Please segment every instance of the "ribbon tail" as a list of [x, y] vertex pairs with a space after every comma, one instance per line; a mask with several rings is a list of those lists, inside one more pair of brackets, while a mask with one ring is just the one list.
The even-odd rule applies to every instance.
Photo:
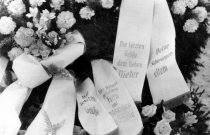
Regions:
[[154, 4], [154, 0], [123, 0], [121, 5], [120, 12], [118, 27], [114, 55], [113, 64], [117, 69], [119, 75], [127, 86], [130, 93], [134, 101], [141, 102], [142, 91], [146, 74], [148, 63], [150, 48], [150, 44], [152, 28], [152, 24]]
[[15, 82], [8, 86], [0, 96], [0, 109], [1, 107], [0, 116], [0, 134], [3, 135], [16, 135], [18, 132], [21, 125], [21, 123], [19, 117], [20, 112], [31, 91], [31, 90], [18, 84], [17, 80], [16, 82]]
[[16, 59], [15, 60], [13, 64], [13, 69], [18, 78], [18, 81], [16, 81], [11, 84], [4, 90], [0, 96], [0, 109], [1, 107], [0, 116], [0, 129], [1, 135], [16, 135], [21, 125], [21, 123], [19, 119], [19, 115], [22, 108], [25, 102], [28, 98], [31, 92], [32, 88], [33, 88], [39, 85], [50, 78], [50, 77], [43, 68], [39, 62], [35, 60], [32, 56], [26, 55], [23, 54]]
[[5, 74], [5, 71], [8, 63], [8, 59], [2, 56], [0, 56], [0, 85], [2, 81]]
[[116, 135], [118, 131], [115, 122], [111, 116], [105, 109], [98, 100], [93, 82], [89, 79], [91, 78], [87, 78], [85, 81], [81, 82], [78, 81], [76, 86], [77, 90], [77, 94], [78, 109], [78, 113], [79, 119], [83, 127], [89, 134], [94, 135]]
[[175, 36], [176, 36], [173, 22], [168, 6], [166, 0], [155, 0], [154, 18], [153, 21], [153, 31], [151, 43], [151, 52], [148, 70], [147, 75], [151, 92], [153, 99], [153, 103], [157, 104], [161, 102], [161, 100], [167, 101], [189, 92], [189, 89], [183, 77], [175, 59]]
[[112, 64], [107, 61], [103, 60], [94, 60], [96, 61], [92, 61], [93, 75], [96, 89], [98, 97], [100, 101], [107, 111], [108, 111], [115, 121], [118, 127], [119, 133], [119, 135], [136, 135], [140, 133], [142, 131], [143, 127], [142, 121], [139, 113], [135, 104], [130, 95], [126, 86], [123, 81], [122, 81], [113, 67]]
[[[26, 135], [35, 135], [39, 134], [41, 135], [53, 133], [56, 133], [56, 135], [73, 134], [74, 121], [75, 117], [76, 103], [76, 96], [74, 84], [72, 79], [68, 79], [60, 77], [53, 77], [53, 79], [50, 85], [45, 99], [42, 108], [34, 120], [28, 128], [25, 134]], [[58, 129], [48, 128], [54, 125], [57, 125]]]

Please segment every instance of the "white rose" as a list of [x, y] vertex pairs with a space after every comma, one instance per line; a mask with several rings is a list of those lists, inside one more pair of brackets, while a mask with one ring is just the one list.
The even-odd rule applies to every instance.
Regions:
[[148, 106], [144, 106], [142, 109], [142, 114], [146, 117], [152, 117], [156, 114], [157, 106], [153, 105], [146, 105]]
[[154, 129], [154, 133], [157, 135], [170, 135], [170, 133], [172, 130], [168, 122], [164, 120], [160, 120], [162, 121], [157, 122], [156, 127]]
[[165, 111], [162, 115], [162, 118], [167, 121], [170, 122], [175, 120], [175, 113], [170, 110]]
[[114, 3], [114, 1], [112, 0], [101, 0], [102, 7], [110, 9], [108, 8], [112, 8], [112, 7]]

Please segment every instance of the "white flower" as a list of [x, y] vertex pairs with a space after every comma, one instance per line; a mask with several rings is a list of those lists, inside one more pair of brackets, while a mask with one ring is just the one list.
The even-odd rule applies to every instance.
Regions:
[[85, 3], [87, 1], [85, 0], [74, 0], [78, 3]]
[[94, 10], [90, 9], [87, 5], [86, 7], [81, 8], [79, 13], [81, 18], [85, 19], [89, 19], [90, 20], [92, 16], [96, 15], [95, 14]]
[[40, 53], [41, 57], [42, 55], [42, 59], [48, 58], [48, 57], [50, 54], [50, 49], [44, 45], [43, 45], [41, 46], [40, 47], [40, 51], [39, 49]]
[[17, 44], [18, 44], [22, 47], [26, 47], [31, 45], [31, 43], [36, 39], [32, 36], [34, 35], [34, 31], [32, 29], [23, 27], [20, 27], [16, 33], [14, 38]]
[[52, 39], [57, 38], [58, 34], [57, 32], [53, 31], [52, 31], [48, 33], [49, 38], [54, 38]]
[[57, 23], [57, 27], [61, 29], [62, 28], [68, 29], [72, 27], [76, 22], [76, 18], [75, 20], [73, 13], [69, 11], [64, 11], [62, 12], [58, 15], [56, 23]]
[[4, 5], [8, 6], [11, 1], [14, 1], [12, 0], [3, 0]]
[[40, 19], [38, 23], [35, 23], [35, 27], [38, 28], [39, 34], [41, 31], [41, 33], [45, 32], [48, 28], [50, 24], [50, 21], [45, 21], [41, 19]]
[[55, 43], [53, 44], [57, 44], [58, 38], [57, 40], [58, 36], [58, 33], [54, 31], [52, 31], [48, 33], [49, 41]]
[[25, 15], [29, 18], [34, 17], [32, 18], [36, 18], [38, 13], [38, 8], [37, 7], [33, 8], [30, 7], [29, 10], [30, 13], [29, 13]]
[[30, 5], [33, 7], [41, 6], [45, 1], [46, 3], [46, 0], [29, 0]]
[[114, 1], [112, 0], [101, 0], [102, 7], [107, 8], [107, 9], [112, 8], [112, 7], [114, 3]]
[[153, 105], [146, 105], [148, 106], [144, 106], [142, 109], [142, 114], [146, 117], [152, 117], [156, 114], [157, 106]]
[[33, 28], [33, 23], [29, 22], [27, 22], [27, 27], [29, 28]]
[[29, 52], [34, 56], [40, 56], [39, 46], [36, 44], [34, 44], [29, 47]]
[[160, 120], [162, 121], [157, 122], [157, 124], [155, 128], [154, 129], [154, 133], [157, 135], [170, 135], [170, 133], [172, 130], [169, 124], [170, 123], [164, 120]]
[[191, 125], [198, 122], [197, 117], [196, 115], [193, 115], [193, 113], [189, 111], [188, 112], [184, 114], [184, 117], [185, 123], [184, 127], [191, 126], [193, 126]]
[[55, 10], [60, 10], [60, 8], [63, 4], [64, 6], [64, 0], [52, 0], [51, 7], [57, 9]]
[[172, 11], [174, 14], [183, 15], [184, 15], [184, 14], [186, 10], [186, 2], [182, 0], [178, 0], [174, 2], [172, 7]]
[[207, 18], [208, 14], [205, 7], [197, 7], [191, 12], [196, 15], [196, 18], [198, 22], [202, 22]]
[[162, 115], [162, 119], [166, 120], [166, 121], [170, 122], [175, 120], [175, 113], [170, 110], [165, 111]]
[[190, 8], [191, 9], [195, 7], [196, 5], [197, 7], [198, 1], [199, 0], [185, 0], [186, 2], [186, 6]]
[[42, 11], [40, 20], [42, 20], [46, 22], [46, 21], [51, 20], [55, 18], [55, 13], [51, 13], [46, 9]]
[[67, 30], [68, 29], [62, 28], [61, 27], [60, 32], [61, 34], [65, 34]]
[[39, 56], [43, 57], [41, 58], [43, 59], [48, 57], [50, 53], [50, 49], [46, 46], [43, 44], [41, 40], [37, 40], [39, 41], [33, 43], [29, 48], [29, 53], [36, 57]]
[[11, 33], [12, 32], [13, 32], [16, 27], [16, 23], [13, 21], [11, 17], [9, 17], [3, 16], [2, 18], [1, 16], [0, 23], [0, 32], [1, 34], [5, 34], [6, 35]]
[[15, 47], [13, 48], [8, 52], [8, 56], [12, 62], [16, 57], [17, 57], [23, 53], [23, 50], [20, 48]]
[[196, 31], [198, 29], [199, 25], [199, 23], [194, 19], [188, 19], [185, 23], [183, 27], [183, 30], [186, 32], [192, 33]]
[[9, 4], [7, 8], [8, 8], [8, 10], [11, 14], [15, 16], [19, 16], [26, 12], [26, 7], [22, 0], [15, 0], [13, 1]]

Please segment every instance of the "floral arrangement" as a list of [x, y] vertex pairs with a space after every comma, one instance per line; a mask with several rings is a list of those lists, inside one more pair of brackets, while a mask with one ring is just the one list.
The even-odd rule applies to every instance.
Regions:
[[0, 25], [1, 51], [7, 52], [6, 56], [8, 56], [12, 62], [17, 56], [23, 53], [30, 54], [34, 56], [39, 59], [45, 59], [49, 56], [53, 54], [54, 50], [69, 43], [73, 40], [72, 32], [75, 28], [76, 23], [80, 23], [83, 21], [91, 21], [91, 19], [95, 14], [94, 7], [100, 6], [108, 9], [113, 6], [113, 1], [111, 0], [94, 1], [78, 0], [73, 1], [71, 0], [54, 0], [50, 1], [42, 0], [31, 0], [27, 1], [19, 0], [6, 0], [1, 3]]
[[153, 105], [147, 105], [143, 107], [141, 113], [144, 119], [144, 130], [143, 134], [148, 135], [197, 135], [199, 134], [204, 135], [208, 133], [209, 133], [209, 125], [210, 115], [209, 117], [210, 112], [209, 107], [208, 109], [209, 104], [205, 99], [201, 98], [201, 97], [204, 92], [204, 90], [202, 91], [198, 88], [193, 88], [191, 92], [190, 96], [184, 103], [184, 104], [178, 107], [171, 109], [165, 107], [163, 102], [157, 106], [152, 104]]
[[[87, 44], [87, 50], [84, 56], [76, 61], [71, 68], [82, 73], [75, 73], [82, 78], [89, 76], [90, 72], [83, 68], [88, 68], [87, 64], [83, 60], [90, 60], [98, 58], [103, 58], [108, 60], [112, 59], [114, 44], [116, 33], [119, 12], [119, 8], [121, 0], [65, 0], [5, 0], [0, 2], [0, 53], [7, 57], [12, 61], [18, 56], [24, 53], [33, 55], [39, 60], [46, 59], [54, 53], [56, 49], [60, 48], [73, 41], [73, 31], [78, 29], [84, 37]], [[210, 33], [210, 28], [209, 17], [206, 4], [208, 0], [174, 0], [168, 2], [170, 8], [172, 13], [177, 34], [176, 44], [177, 52], [177, 61], [186, 79], [190, 80], [192, 75], [198, 68], [202, 64], [195, 62], [201, 52], [201, 48], [205, 47], [206, 40]], [[185, 104], [171, 109], [164, 107], [164, 103], [157, 105], [148, 105], [139, 109], [144, 119], [144, 129], [143, 134], [148, 135], [154, 134], [159, 135], [178, 134], [182, 135], [191, 134], [189, 135], [206, 134], [209, 130], [209, 109], [206, 102], [200, 98], [203, 92], [198, 92], [198, 88], [191, 91], [191, 96]], [[26, 129], [41, 107], [43, 100], [43, 94], [34, 90], [31, 96], [24, 107], [20, 117], [23, 122], [22, 129]], [[5, 83], [9, 84], [15, 80], [15, 76], [9, 67], [10, 72], [6, 73], [6, 78], [11, 78]], [[75, 126], [75, 134], [88, 134], [80, 127]], [[47, 89], [49, 82], [47, 82], [35, 89]], [[81, 126], [76, 118], [76, 125]], [[20, 135], [25, 133], [22, 130]], [[78, 60], [80, 64], [77, 65]]]

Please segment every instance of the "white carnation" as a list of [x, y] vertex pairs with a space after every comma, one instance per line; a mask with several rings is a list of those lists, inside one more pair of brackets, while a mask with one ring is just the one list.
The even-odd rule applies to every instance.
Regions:
[[198, 29], [199, 25], [199, 23], [194, 19], [188, 19], [185, 23], [183, 27], [183, 30], [186, 32], [192, 33], [196, 31]]
[[33, 42], [34, 40], [35, 42], [35, 38], [33, 37], [34, 33], [33, 29], [22, 27], [20, 27], [17, 31], [14, 37], [15, 40], [17, 44], [21, 46], [22, 47], [26, 47], [30, 46]]
[[108, 8], [112, 8], [112, 7], [114, 3], [114, 1], [112, 0], [101, 0], [102, 6], [102, 7], [110, 9]]
[[208, 14], [205, 7], [197, 7], [191, 12], [196, 15], [196, 18], [198, 22], [202, 22], [207, 18]]
[[184, 15], [184, 14], [186, 10], [186, 2], [182, 0], [179, 0], [174, 2], [172, 7], [172, 11], [174, 14], [183, 15]]
[[9, 4], [7, 8], [8, 8], [8, 10], [11, 14], [15, 16], [19, 16], [26, 12], [26, 8], [25, 5], [22, 0], [15, 0], [13, 1]]
[[68, 29], [72, 27], [76, 22], [76, 18], [75, 20], [73, 13], [69, 11], [64, 11], [62, 12], [58, 15], [56, 23], [58, 28], [61, 28], [59, 29], [63, 28]]
[[15, 47], [11, 49], [8, 53], [8, 57], [9, 57], [11, 61], [15, 59], [17, 57], [23, 53], [23, 50], [20, 48]]
[[52, 0], [51, 7], [56, 9], [59, 10], [60, 10], [60, 8], [63, 4], [64, 6], [64, 0]]
[[16, 23], [13, 21], [11, 17], [9, 17], [3, 16], [2, 18], [1, 16], [0, 23], [0, 32], [1, 34], [5, 34], [6, 35], [11, 33], [12, 32], [13, 32], [16, 27]]
[[186, 2], [186, 6], [191, 9], [195, 7], [196, 5], [197, 7], [198, 1], [199, 0], [185, 0]]
[[87, 1], [85, 0], [74, 0], [78, 3], [85, 3]]
[[90, 9], [87, 5], [86, 7], [81, 8], [79, 13], [81, 18], [85, 19], [89, 19], [90, 20], [92, 16], [96, 15], [95, 14], [94, 10]]
[[33, 7], [41, 6], [43, 3], [44, 2], [46, 2], [46, 0], [29, 0], [30, 5]]

